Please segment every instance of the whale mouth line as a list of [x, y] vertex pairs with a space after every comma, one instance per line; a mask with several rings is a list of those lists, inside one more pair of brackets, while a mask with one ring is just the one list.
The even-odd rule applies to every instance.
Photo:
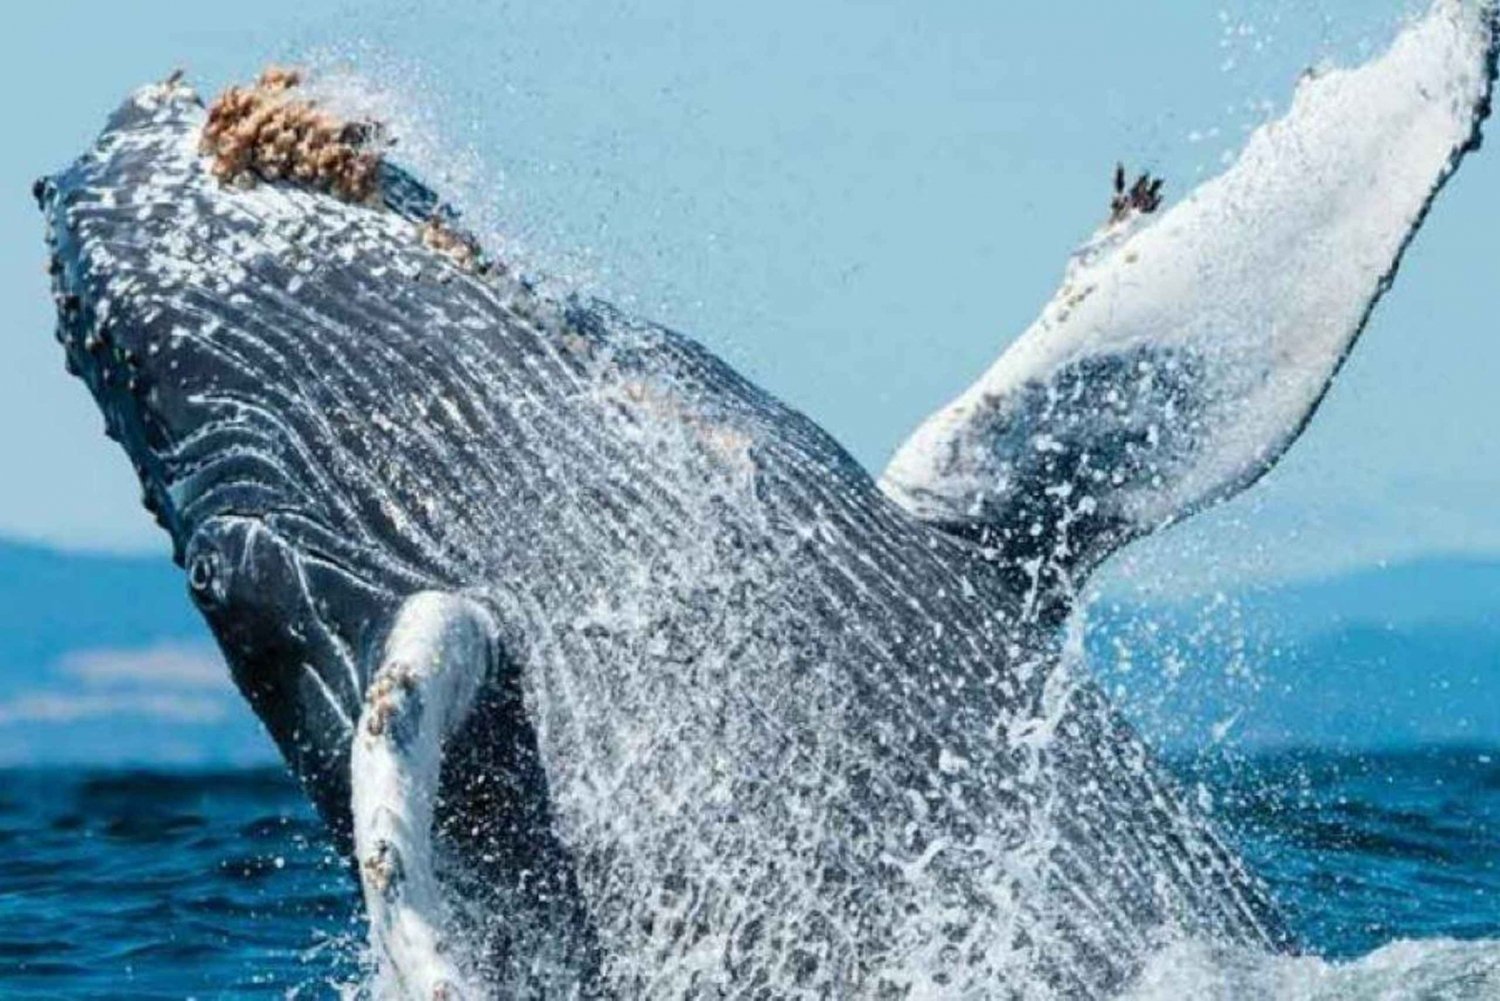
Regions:
[[317, 568], [372, 590], [379, 585], [358, 567], [336, 555], [285, 534], [275, 523], [276, 511], [219, 511], [198, 524], [183, 545], [189, 594], [204, 615], [240, 618], [253, 615], [288, 620], [289, 630], [302, 652], [295, 662], [278, 667], [295, 669], [314, 681], [316, 691], [345, 730], [351, 733], [364, 695], [366, 666], [309, 577], [309, 569]]

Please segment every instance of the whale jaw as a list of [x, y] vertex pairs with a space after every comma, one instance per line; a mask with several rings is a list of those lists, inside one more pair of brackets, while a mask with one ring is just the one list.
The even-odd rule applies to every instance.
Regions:
[[190, 596], [211, 627], [233, 676], [341, 844], [350, 839], [348, 743], [364, 692], [368, 653], [380, 642], [400, 593], [414, 587], [417, 575], [399, 563], [372, 532], [351, 545], [337, 518], [344, 484], [311, 474], [300, 458], [306, 434], [291, 414], [315, 415], [312, 393], [289, 379], [281, 361], [297, 348], [297, 330], [275, 330], [258, 321], [231, 287], [253, 270], [263, 228], [252, 219], [223, 212], [225, 197], [197, 148], [204, 111], [193, 91], [177, 80], [141, 88], [114, 112], [94, 149], [60, 174], [39, 180], [32, 191], [45, 217], [59, 340], [69, 372], [85, 384], [104, 415], [106, 433], [126, 450], [140, 481], [142, 503], [171, 537], [174, 560], [183, 567]]

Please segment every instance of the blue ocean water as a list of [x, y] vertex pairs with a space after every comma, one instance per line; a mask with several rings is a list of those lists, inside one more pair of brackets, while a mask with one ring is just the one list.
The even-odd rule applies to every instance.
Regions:
[[358, 980], [362, 936], [354, 883], [296, 785], [278, 770], [178, 773], [31, 770], [0, 772], [0, 996], [8, 998], [158, 998], [263, 996], [325, 997]]
[[[325, 997], [356, 990], [362, 978], [362, 931], [353, 880], [291, 780], [274, 770], [191, 773], [20, 770], [0, 774], [0, 996], [22, 998]], [[1500, 937], [1500, 750], [1435, 748], [1385, 753], [1285, 752], [1231, 760], [1177, 762], [1179, 775], [1214, 811], [1256, 870], [1269, 880], [1305, 950], [1337, 959], [1359, 956], [1396, 939], [1489, 939]]]

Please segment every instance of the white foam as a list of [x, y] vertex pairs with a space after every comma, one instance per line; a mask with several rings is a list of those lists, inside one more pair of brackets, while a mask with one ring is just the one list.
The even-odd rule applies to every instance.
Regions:
[[1432, 940], [1398, 940], [1354, 961], [1330, 961], [1314, 956], [1295, 957], [1273, 956], [1246, 951], [1228, 952], [1197, 943], [1176, 944], [1157, 955], [1122, 1001], [1239, 1001], [1250, 997], [1270, 1001], [1388, 1001], [1419, 998], [1435, 1001], [1482, 1001], [1500, 996], [1500, 941]]

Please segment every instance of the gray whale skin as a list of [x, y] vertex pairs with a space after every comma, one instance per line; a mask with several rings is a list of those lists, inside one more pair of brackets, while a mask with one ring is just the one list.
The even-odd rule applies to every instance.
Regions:
[[[1068, 656], [1057, 635], [1074, 587], [1103, 556], [1136, 534], [1102, 506], [1061, 508], [1051, 487], [1080, 472], [1076, 454], [1026, 470], [1015, 503], [983, 530], [922, 519], [899, 506], [826, 434], [685, 337], [583, 297], [551, 299], [501, 268], [479, 275], [422, 242], [419, 224], [445, 209], [409, 174], [383, 164], [380, 205], [355, 205], [290, 185], [220, 186], [196, 151], [204, 111], [188, 89], [172, 82], [141, 90], [115, 112], [92, 151], [36, 188], [52, 244], [60, 344], [139, 472], [145, 504], [163, 526], [237, 682], [343, 848], [373, 853], [354, 859], [397, 992], [422, 993], [408, 950], [426, 934], [451, 968], [434, 990], [510, 996], [713, 997], [1102, 996], [1120, 989], [1161, 941], [1184, 935], [1227, 946], [1288, 947], [1265, 894]], [[403, 830], [404, 804], [384, 808], [395, 833], [366, 845], [360, 838], [359, 740], [409, 779], [423, 747], [441, 746], [431, 789], [396, 782], [432, 829]], [[402, 643], [435, 652], [422, 663], [467, 694], [447, 695], [390, 651]], [[1085, 385], [1118, 388], [1133, 361], [1080, 368]], [[1145, 436], [1109, 445], [1137, 465]]]

